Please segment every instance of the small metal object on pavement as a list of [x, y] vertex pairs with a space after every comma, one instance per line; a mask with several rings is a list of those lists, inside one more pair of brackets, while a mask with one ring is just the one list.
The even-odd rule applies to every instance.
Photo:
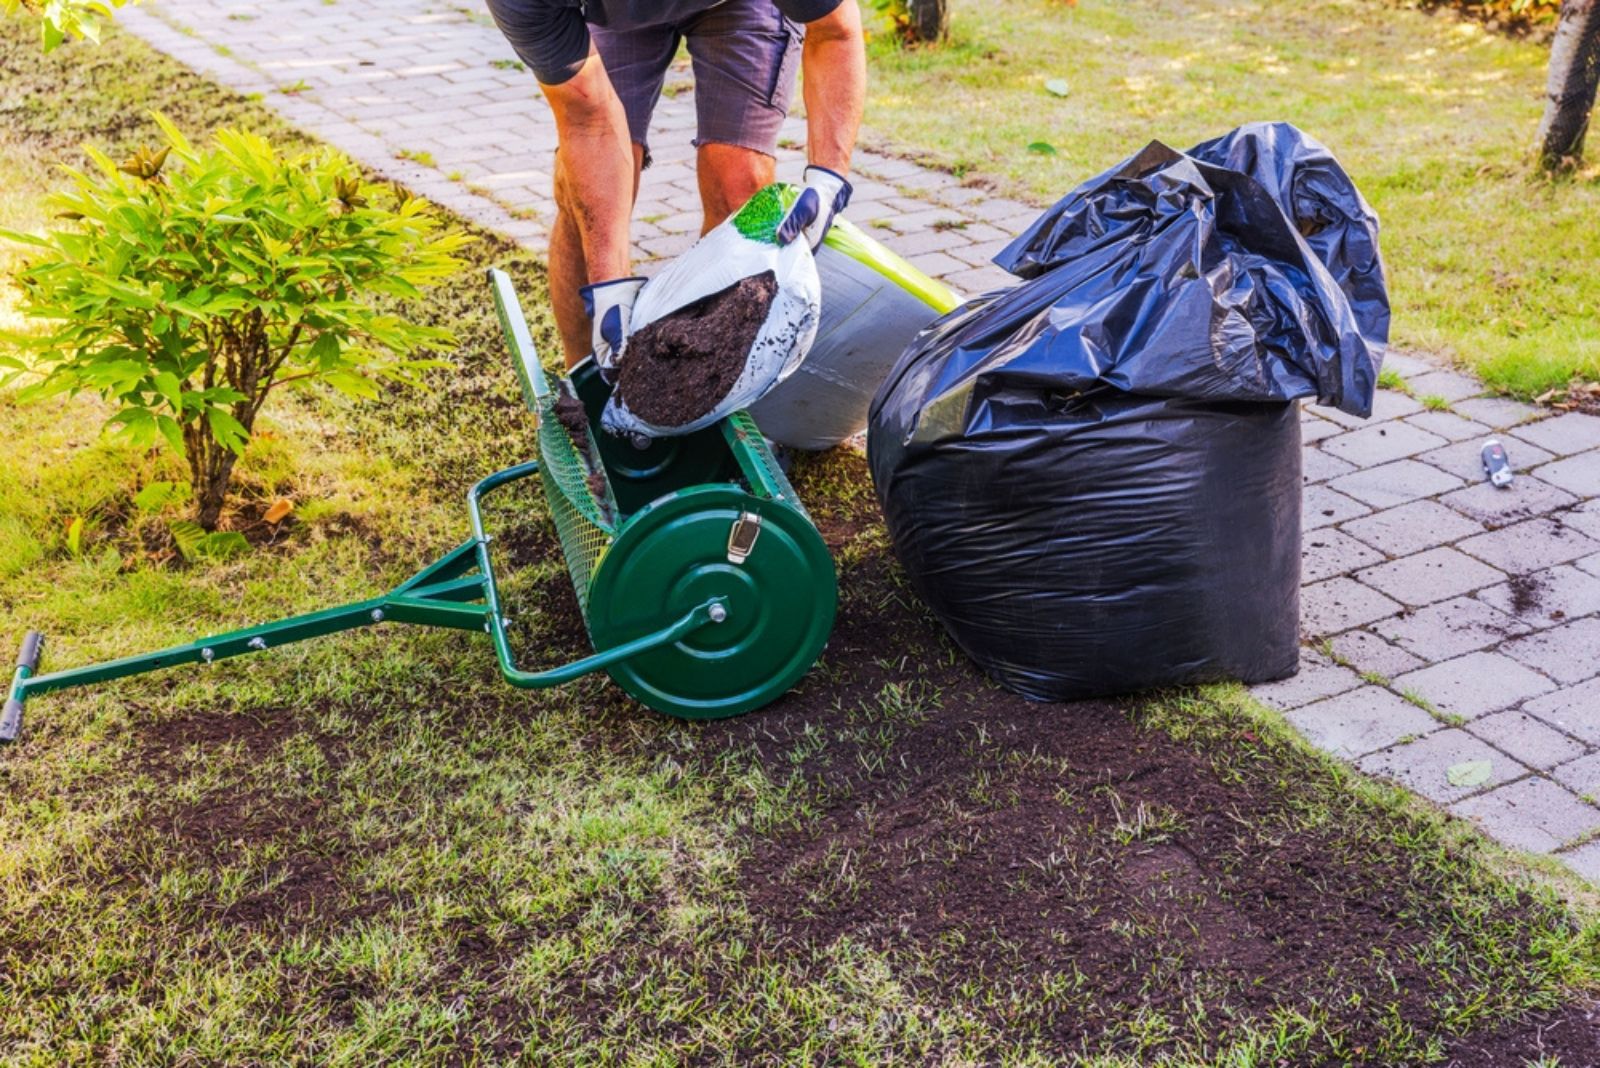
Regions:
[[1480, 455], [1483, 468], [1490, 483], [1498, 488], [1505, 488], [1513, 482], [1514, 474], [1505, 447], [1496, 439], [1490, 439], [1483, 445]]

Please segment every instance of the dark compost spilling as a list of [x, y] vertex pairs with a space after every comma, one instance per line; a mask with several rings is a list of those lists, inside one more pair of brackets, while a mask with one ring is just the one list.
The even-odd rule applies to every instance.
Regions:
[[662, 427], [679, 427], [706, 414], [719, 404], [735, 385], [765, 322], [778, 289], [775, 273], [769, 271], [749, 277], [648, 324], [629, 336], [620, 365], [617, 391], [629, 410], [641, 420]]

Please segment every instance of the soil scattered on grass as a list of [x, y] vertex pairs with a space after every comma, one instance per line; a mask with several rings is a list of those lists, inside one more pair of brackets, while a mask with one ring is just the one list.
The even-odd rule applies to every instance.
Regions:
[[629, 336], [620, 365], [617, 392], [633, 415], [658, 427], [680, 427], [708, 413], [727, 396], [747, 362], [778, 289], [774, 273], [769, 271], [747, 278], [645, 326]]
[[[141, 827], [154, 830], [178, 863], [208, 874], [242, 866], [257, 870], [256, 888], [225, 902], [196, 900], [231, 925], [261, 928], [317, 929], [374, 914], [392, 902], [390, 898], [355, 895], [345, 875], [355, 848], [331, 831], [321, 805], [294, 791], [279, 795], [262, 789], [211, 791], [195, 799], [172, 787], [211, 759], [220, 747], [233, 747], [246, 765], [264, 761], [301, 727], [298, 718], [286, 711], [261, 717], [237, 713], [207, 712], [153, 723], [140, 732], [141, 746], [132, 766], [139, 774], [150, 776], [159, 788], [147, 798], [138, 818]], [[107, 883], [139, 883], [151, 877], [146, 853], [117, 857], [105, 875]], [[332, 772], [344, 766], [348, 755], [333, 741], [319, 738], [316, 743]], [[265, 850], [277, 855], [259, 868], [253, 857]], [[197, 755], [198, 762], [183, 759], [185, 753]]]
[[1576, 1004], [1528, 1019], [1485, 1035], [1475, 1035], [1459, 1040], [1450, 1047], [1445, 1064], [1446, 1068], [1507, 1068], [1524, 1065], [1533, 1068], [1543, 1065], [1553, 1068], [1571, 1068], [1600, 1065], [1600, 1015], [1594, 1005]]
[[[961, 1005], [1009, 1036], [1054, 1050], [1099, 1049], [1130, 1020], [1154, 1011], [1181, 1018], [1193, 1002], [1205, 1005], [1207, 1041], [1220, 1042], [1243, 1021], [1265, 1022], [1275, 1011], [1312, 1012], [1354, 1049], [1383, 1050], [1388, 1021], [1398, 1020], [1421, 1034], [1439, 1034], [1452, 977], [1426, 947], [1452, 934], [1433, 870], [1394, 836], [1337, 819], [1321, 825], [1297, 816], [1334, 789], [1309, 761], [1266, 746], [1244, 722], [1232, 736], [1185, 743], [1143, 722], [1144, 701], [1035, 704], [993, 687], [951, 650], [930, 614], [919, 606], [881, 549], [842, 569], [840, 615], [821, 669], [780, 703], [726, 727], [729, 743], [749, 747], [767, 777], [803, 800], [804, 815], [787, 826], [754, 828], [740, 877], [767, 958], [803, 960], [841, 939], [878, 949], [925, 1003]], [[877, 526], [867, 501], [849, 523], [837, 514], [820, 527], [836, 552]], [[1506, 912], [1532, 920], [1542, 908], [1525, 895]]]

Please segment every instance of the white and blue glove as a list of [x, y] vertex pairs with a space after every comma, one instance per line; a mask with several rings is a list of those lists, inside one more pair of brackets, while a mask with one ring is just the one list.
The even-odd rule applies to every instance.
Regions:
[[626, 339], [631, 330], [630, 320], [633, 306], [646, 279], [642, 277], [632, 277], [597, 283], [583, 287], [579, 291], [592, 322], [592, 338], [593, 354], [597, 365], [604, 370], [613, 370], [622, 353]]
[[803, 173], [804, 186], [795, 204], [779, 226], [776, 235], [779, 246], [787, 245], [802, 235], [813, 251], [820, 247], [837, 215], [846, 208], [853, 188], [845, 177], [824, 167], [809, 164]]

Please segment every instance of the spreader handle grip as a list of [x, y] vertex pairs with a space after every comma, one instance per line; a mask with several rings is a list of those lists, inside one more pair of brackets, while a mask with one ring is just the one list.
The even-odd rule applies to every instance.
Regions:
[[25, 636], [19, 653], [12, 685], [0, 714], [0, 743], [14, 742], [20, 733], [22, 724], [24, 682], [36, 672], [42, 652], [43, 636], [39, 631], [29, 631]]
[[44, 639], [42, 633], [35, 630], [26, 633], [18, 656], [17, 667], [26, 668], [30, 675], [36, 672], [40, 660]]

